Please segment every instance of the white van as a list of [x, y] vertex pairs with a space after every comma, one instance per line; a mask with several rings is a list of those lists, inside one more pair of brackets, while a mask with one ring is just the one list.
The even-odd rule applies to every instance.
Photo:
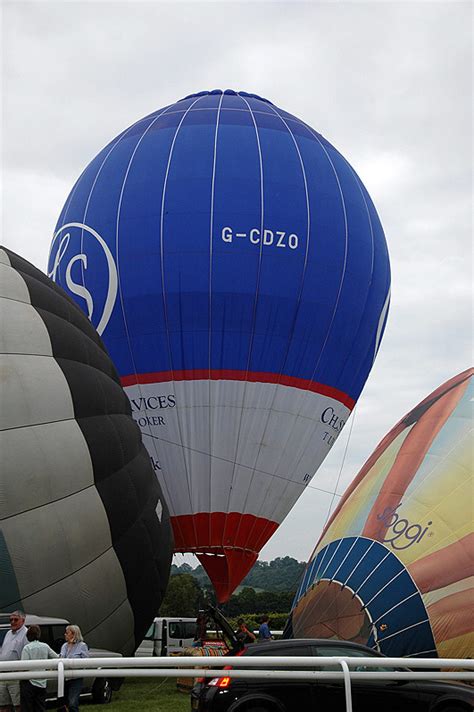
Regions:
[[138, 657], [163, 656], [168, 656], [182, 652], [184, 648], [191, 646], [194, 640], [196, 629], [196, 618], [162, 617], [156, 617], [153, 623], [150, 627], [144, 639], [134, 655]]
[[[192, 646], [194, 641], [197, 628], [196, 618], [174, 617], [157, 617], [147, 632], [146, 636], [135, 653], [136, 657], [165, 656], [175, 655], [183, 652], [184, 648]], [[242, 646], [229, 623], [221, 613], [214, 606], [210, 606], [198, 613], [206, 617], [207, 636], [203, 643], [205, 647], [220, 648], [226, 651], [231, 650], [238, 651]]]

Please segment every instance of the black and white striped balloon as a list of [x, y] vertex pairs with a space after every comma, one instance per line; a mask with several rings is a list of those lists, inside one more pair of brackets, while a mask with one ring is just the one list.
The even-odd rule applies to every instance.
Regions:
[[92, 324], [62, 289], [32, 265], [6, 248], [0, 248], [0, 377], [2, 405], [0, 415], [0, 610], [7, 611], [20, 607], [31, 613], [65, 618], [80, 625], [89, 645], [132, 654], [158, 609], [168, 581], [173, 546], [168, 510], [114, 366]]

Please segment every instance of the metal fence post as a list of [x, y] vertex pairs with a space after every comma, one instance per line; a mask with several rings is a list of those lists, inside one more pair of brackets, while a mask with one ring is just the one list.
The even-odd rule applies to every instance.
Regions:
[[352, 703], [351, 686], [351, 682], [350, 671], [347, 662], [344, 660], [340, 660], [339, 662], [342, 668], [344, 675], [345, 698], [346, 700], [346, 712], [352, 712]]
[[58, 672], [58, 697], [64, 697], [64, 663], [61, 661], [59, 661], [57, 670]]

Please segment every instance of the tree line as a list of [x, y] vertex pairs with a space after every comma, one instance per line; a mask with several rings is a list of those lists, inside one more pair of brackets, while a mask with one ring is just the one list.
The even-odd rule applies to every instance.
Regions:
[[[259, 614], [273, 614], [274, 620], [278, 616], [277, 627], [281, 627], [281, 621], [288, 615], [298, 585], [306, 565], [290, 557], [282, 557], [269, 562], [258, 561], [244, 580], [238, 593], [233, 594], [229, 601], [220, 607], [225, 616], [231, 618], [248, 615], [254, 620], [258, 619]], [[185, 563], [180, 566], [173, 565], [171, 576], [166, 595], [160, 608], [160, 616], [173, 616], [194, 617], [199, 609], [216, 603], [211, 583], [202, 566], [194, 568]]]
[[[305, 568], [305, 563], [288, 556], [277, 558], [269, 562], [263, 561], [257, 561], [242, 582], [241, 586], [268, 591], [295, 591]], [[173, 564], [171, 568], [171, 576], [182, 574], [189, 574], [194, 577], [202, 588], [212, 589], [212, 585], [203, 567], [199, 565], [193, 569], [188, 563], [184, 563], [179, 567]]]

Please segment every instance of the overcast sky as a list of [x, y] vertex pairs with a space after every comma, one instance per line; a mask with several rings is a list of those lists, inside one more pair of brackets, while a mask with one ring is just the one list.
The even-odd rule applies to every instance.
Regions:
[[[357, 406], [352, 431], [351, 420], [311, 484], [341, 493], [388, 430], [421, 399], [447, 379], [472, 364], [472, 209], [472, 7], [470, 2], [244, 2], [67, 2], [2, 2], [2, 180], [3, 184], [2, 243], [45, 271], [52, 233], [65, 198], [84, 167], [108, 141], [137, 119], [188, 94], [205, 89], [230, 88], [257, 93], [310, 124], [342, 152], [362, 178], [373, 199], [385, 229], [392, 264], [392, 306], [379, 356]], [[287, 555], [306, 561], [314, 546], [333, 498], [310, 487], [261, 553], [262, 560]]]

